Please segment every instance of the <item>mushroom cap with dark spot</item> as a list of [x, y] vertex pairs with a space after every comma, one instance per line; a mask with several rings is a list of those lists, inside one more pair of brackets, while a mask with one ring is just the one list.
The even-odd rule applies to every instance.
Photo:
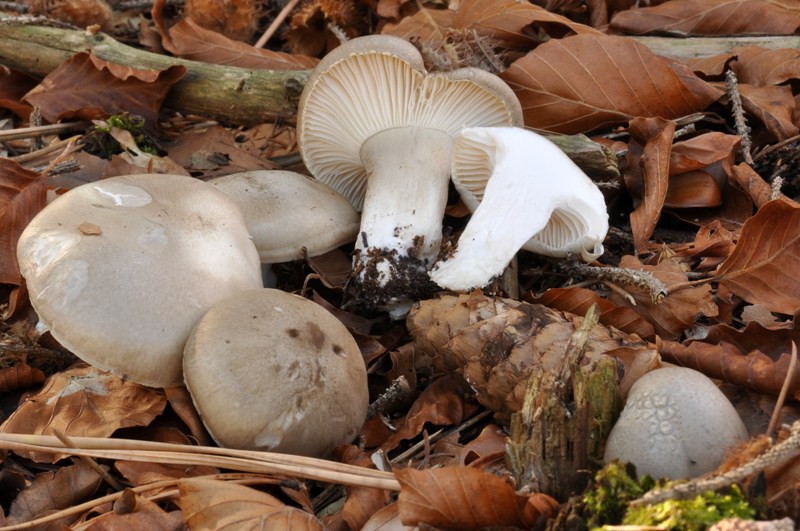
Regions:
[[180, 175], [146, 175], [117, 176], [80, 186], [55, 199], [32, 220], [19, 239], [17, 254], [20, 269], [26, 280], [32, 304], [42, 322], [59, 342], [89, 364], [115, 372], [143, 385], [167, 387], [182, 383], [181, 365], [183, 346], [196, 321], [216, 302], [238, 291], [261, 287], [260, 263], [240, 210], [223, 192], [197, 179]]
[[217, 304], [199, 321], [187, 343], [184, 355], [184, 373], [186, 385], [206, 427], [217, 443], [224, 447], [273, 451], [300, 455], [325, 456], [337, 445], [352, 441], [365, 420], [368, 403], [366, 367], [357, 344], [344, 325], [320, 305], [298, 296], [274, 289], [260, 289], [241, 292]]

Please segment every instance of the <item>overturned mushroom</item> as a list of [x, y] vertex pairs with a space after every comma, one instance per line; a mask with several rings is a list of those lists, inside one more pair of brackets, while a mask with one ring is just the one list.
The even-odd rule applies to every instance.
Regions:
[[365, 420], [368, 403], [367, 377], [365, 364], [355, 341], [343, 324], [318, 304], [298, 296], [272, 289], [261, 289], [240, 292], [217, 304], [200, 319], [187, 342], [184, 357], [184, 370], [186, 385], [208, 431], [221, 446], [244, 449], [253, 449], [314, 456], [326, 456], [336, 445], [352, 441]]
[[301, 97], [298, 114], [298, 140], [305, 164], [313, 175], [341, 193], [359, 210], [363, 208], [360, 232], [356, 242], [352, 284], [360, 301], [368, 306], [388, 309], [402, 315], [412, 299], [428, 293], [432, 288], [427, 273], [439, 251], [443, 216], [447, 196], [452, 140], [464, 126], [518, 125], [522, 123], [521, 107], [511, 89], [495, 76], [479, 69], [466, 68], [444, 73], [426, 74], [420, 54], [413, 45], [397, 37], [374, 35], [348, 41], [325, 57], [312, 72]]
[[159, 387], [175, 386], [182, 382], [181, 361], [184, 344], [195, 323], [214, 303], [238, 291], [262, 286], [258, 257], [239, 209], [221, 190], [191, 177], [172, 175], [132, 175], [115, 177], [77, 187], [52, 202], [33, 219], [20, 237], [17, 253], [20, 269], [26, 280], [32, 304], [40, 320], [60, 343], [89, 364], [118, 373], [144, 385]]
[[263, 170], [237, 173], [215, 178], [208, 181], [234, 199], [242, 211], [265, 271], [265, 284], [274, 287], [274, 279], [269, 264], [284, 262], [321, 255], [342, 245], [354, 241], [359, 227], [360, 217], [349, 202], [335, 191], [323, 183], [295, 172], [279, 170]]
[[459, 239], [454, 255], [434, 265], [430, 278], [441, 287], [456, 290], [465, 290], [486, 285], [493, 277], [500, 274], [521, 248], [548, 256], [563, 257], [573, 253], [586, 261], [592, 261], [604, 252], [602, 243], [608, 229], [608, 216], [603, 196], [595, 184], [554, 144], [540, 135], [520, 128], [503, 127], [465, 128], [456, 139], [453, 151], [452, 179], [464, 202], [474, 213]]

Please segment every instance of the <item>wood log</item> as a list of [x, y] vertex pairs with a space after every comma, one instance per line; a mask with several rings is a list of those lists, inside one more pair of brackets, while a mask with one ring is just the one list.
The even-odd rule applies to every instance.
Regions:
[[300, 94], [308, 76], [308, 71], [255, 70], [197, 62], [151, 53], [122, 44], [105, 34], [30, 25], [0, 24], [0, 64], [24, 72], [44, 77], [77, 52], [91, 51], [99, 58], [109, 62], [129, 66], [136, 69], [165, 69], [173, 65], [184, 65], [188, 73], [171, 89], [164, 106], [185, 114], [198, 114], [224, 122], [244, 125], [269, 122], [279, 118], [294, 120]]

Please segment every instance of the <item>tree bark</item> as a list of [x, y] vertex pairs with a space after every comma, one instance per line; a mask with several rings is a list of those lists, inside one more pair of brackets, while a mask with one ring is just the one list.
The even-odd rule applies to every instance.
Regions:
[[83, 51], [91, 51], [102, 60], [139, 69], [165, 69], [173, 65], [184, 65], [188, 73], [174, 86], [165, 102], [165, 106], [185, 114], [198, 114], [225, 122], [245, 125], [268, 122], [280, 118], [294, 120], [301, 91], [308, 76], [308, 71], [254, 70], [196, 62], [148, 52], [125, 45], [102, 33], [91, 34], [81, 31], [29, 25], [0, 25], [0, 64], [24, 72], [39, 76], [45, 76], [74, 54]]

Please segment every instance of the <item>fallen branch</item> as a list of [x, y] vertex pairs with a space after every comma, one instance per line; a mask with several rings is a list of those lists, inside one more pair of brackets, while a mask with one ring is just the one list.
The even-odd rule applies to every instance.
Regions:
[[122, 44], [102, 33], [92, 34], [80, 31], [30, 25], [4, 24], [0, 20], [0, 64], [32, 75], [45, 76], [76, 53], [89, 50], [102, 60], [139, 69], [165, 69], [173, 65], [184, 65], [188, 72], [170, 91], [164, 106], [185, 114], [198, 114], [225, 122], [245, 125], [273, 121], [277, 118], [293, 119], [301, 91], [308, 76], [308, 71], [253, 70], [192, 61], [151, 53]]
[[679, 59], [688, 59], [709, 57], [721, 54], [730, 53], [735, 47], [754, 46], [770, 49], [777, 49], [786, 48], [795, 49], [800, 48], [800, 36], [739, 36], [717, 37], [688, 37], [684, 38], [676, 37], [631, 36], [630, 38], [646, 46], [652, 51], [658, 55]]

